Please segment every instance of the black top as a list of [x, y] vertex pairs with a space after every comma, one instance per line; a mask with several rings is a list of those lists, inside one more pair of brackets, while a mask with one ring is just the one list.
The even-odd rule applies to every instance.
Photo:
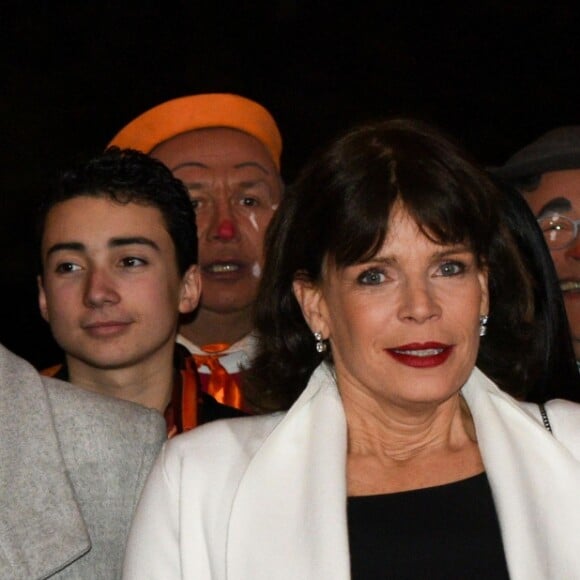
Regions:
[[350, 547], [352, 580], [428, 580], [500, 580], [509, 579], [497, 516], [487, 477], [484, 473], [464, 480], [441, 486], [390, 494], [348, 497], [348, 527]]

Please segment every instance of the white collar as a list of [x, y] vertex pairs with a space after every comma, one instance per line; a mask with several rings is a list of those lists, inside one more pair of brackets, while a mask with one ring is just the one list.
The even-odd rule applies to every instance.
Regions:
[[[241, 351], [244, 352], [251, 352], [254, 350], [256, 342], [256, 338], [253, 333], [249, 333], [220, 353], [220, 356]], [[198, 354], [202, 355], [207, 353], [194, 343], [181, 334], [178, 334], [176, 340], [177, 343], [185, 347], [192, 354]]]
[[[304, 392], [267, 438], [250, 462], [238, 487], [232, 507], [228, 533], [228, 577], [232, 580], [278, 578], [282, 580], [330, 578], [344, 580], [350, 578], [349, 551], [346, 512], [346, 475], [347, 429], [343, 406], [331, 370], [323, 363], [313, 374]], [[511, 578], [515, 580], [572, 580], [579, 577], [580, 531], [580, 464], [562, 443], [546, 431], [539, 420], [534, 420], [522, 405], [503, 392], [478, 369], [474, 369], [462, 392], [473, 415], [480, 449], [494, 498]], [[262, 554], [254, 559], [248, 554]], [[254, 517], [258, 508], [261, 518]], [[268, 545], [267, 555], [262, 549]]]

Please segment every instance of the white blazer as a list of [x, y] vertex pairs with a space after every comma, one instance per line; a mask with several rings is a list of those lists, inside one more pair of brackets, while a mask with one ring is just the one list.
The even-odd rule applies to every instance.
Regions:
[[[163, 579], [228, 580], [349, 580], [350, 570], [346, 509], [346, 422], [342, 404], [331, 370], [324, 363], [316, 370], [301, 396], [287, 413], [214, 422], [169, 441], [157, 461], [141, 499], [130, 536], [124, 571], [125, 580]], [[497, 510], [510, 576], [514, 580], [578, 580], [580, 576], [580, 405], [564, 401], [551, 401], [547, 407], [554, 434], [544, 428], [536, 405], [518, 403], [500, 390], [476, 368], [461, 391], [474, 417], [478, 441]]]

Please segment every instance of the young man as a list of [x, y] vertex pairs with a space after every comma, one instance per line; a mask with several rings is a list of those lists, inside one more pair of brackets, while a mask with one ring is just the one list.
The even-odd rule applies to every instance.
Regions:
[[114, 137], [111, 144], [140, 150], [164, 162], [186, 185], [196, 214], [203, 293], [198, 311], [182, 320], [177, 342], [188, 350], [200, 373], [204, 389], [222, 402], [247, 410], [250, 406], [243, 399], [240, 387], [240, 367], [253, 353], [252, 313], [261, 271], [264, 233], [281, 198], [283, 186], [280, 175], [281, 137], [275, 121], [266, 109], [254, 101], [233, 94], [201, 94], [174, 99], [154, 107], [133, 120]]
[[173, 360], [180, 313], [189, 313], [196, 308], [201, 290], [197, 254], [197, 241], [193, 213], [186, 189], [162, 163], [137, 151], [112, 148], [73, 170], [64, 173], [56, 190], [40, 207], [41, 273], [38, 278], [40, 310], [65, 354], [66, 365], [59, 369], [57, 376], [92, 391], [142, 404], [165, 414], [169, 436], [213, 419], [237, 415], [236, 411], [218, 404], [198, 388], [195, 369], [175, 370]]
[[131, 518], [141, 490], [152, 463], [166, 437], [164, 421], [158, 413], [134, 404], [105, 397], [50, 378], [41, 377], [33, 367], [0, 345], [0, 496], [2, 507], [0, 514], [0, 579], [40, 578], [117, 580], [121, 574], [122, 561]]
[[580, 126], [565, 126], [551, 130], [517, 152], [501, 167], [494, 170], [495, 174], [509, 182], [521, 191], [537, 218], [542, 229], [556, 269], [563, 295], [577, 361], [580, 361], [580, 239], [578, 235], [578, 227], [580, 223]]

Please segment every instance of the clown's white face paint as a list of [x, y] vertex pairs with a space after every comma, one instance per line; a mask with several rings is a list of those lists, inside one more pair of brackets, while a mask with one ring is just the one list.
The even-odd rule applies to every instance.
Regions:
[[[187, 187], [196, 211], [199, 245], [199, 257], [203, 287], [201, 308], [221, 313], [249, 310], [255, 299], [262, 260], [264, 234], [272, 216], [280, 201], [282, 185], [278, 172], [266, 148], [257, 139], [237, 130], [222, 128], [195, 130], [176, 136], [159, 145], [151, 152], [152, 156], [164, 162]], [[227, 221], [229, 228], [222, 227]]]
[[257, 232], [259, 229], [259, 227], [257, 222], [255, 213], [250, 213], [248, 216], [248, 218], [251, 224]]
[[261, 268], [260, 264], [256, 262], [252, 267], [252, 273], [255, 277], [256, 278], [260, 278], [261, 274]]

